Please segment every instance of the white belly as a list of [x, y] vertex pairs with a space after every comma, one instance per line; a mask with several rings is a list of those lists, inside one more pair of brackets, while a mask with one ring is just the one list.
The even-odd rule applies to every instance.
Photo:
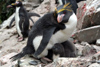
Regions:
[[[51, 49], [55, 43], [61, 43], [67, 40], [69, 39], [67, 38], [70, 38], [72, 34], [76, 27], [77, 23], [77, 18], [75, 14], [73, 14], [69, 19], [69, 21], [64, 25], [66, 25], [66, 29], [62, 30], [59, 31], [52, 36], [47, 46], [44, 50], [38, 57], [39, 58], [47, 55], [48, 53], [48, 49]], [[42, 39], [42, 36], [39, 36], [35, 38], [33, 42], [35, 47], [35, 49], [36, 51], [39, 46]]]
[[19, 26], [19, 22], [20, 20], [19, 15], [19, 11], [20, 7], [16, 7], [15, 19], [16, 23], [16, 28], [18, 33], [22, 38], [21, 30]]

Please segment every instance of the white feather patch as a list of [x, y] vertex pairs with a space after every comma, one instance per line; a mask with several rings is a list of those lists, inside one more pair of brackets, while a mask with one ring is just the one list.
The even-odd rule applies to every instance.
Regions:
[[33, 41], [33, 45], [35, 48], [35, 50], [37, 50], [43, 37], [44, 36], [38, 36], [36, 37], [35, 37]]
[[16, 28], [18, 33], [22, 38], [23, 36], [21, 32], [21, 30], [19, 26], [19, 22], [20, 20], [19, 15], [19, 11], [20, 7], [16, 7], [15, 18], [16, 24]]

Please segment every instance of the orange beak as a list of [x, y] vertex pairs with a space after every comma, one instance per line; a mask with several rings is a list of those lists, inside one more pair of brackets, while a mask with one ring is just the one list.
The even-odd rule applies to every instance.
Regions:
[[58, 15], [57, 18], [58, 23], [62, 22], [63, 18], [65, 14], [60, 14], [62, 15]]

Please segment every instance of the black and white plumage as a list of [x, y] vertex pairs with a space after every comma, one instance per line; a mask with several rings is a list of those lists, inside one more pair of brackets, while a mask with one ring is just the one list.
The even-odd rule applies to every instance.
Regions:
[[[40, 17], [40, 15], [36, 13], [28, 13], [30, 12], [27, 13], [29, 18], [33, 23], [34, 25], [34, 22], [32, 18], [30, 17], [35, 16]], [[13, 17], [10, 23], [8, 28], [11, 28], [13, 23], [14, 23], [15, 19], [15, 17]]]
[[22, 41], [24, 38], [28, 36], [29, 30], [29, 17], [34, 16], [32, 15], [37, 15], [38, 16], [36, 13], [32, 14], [34, 13], [28, 14], [27, 13], [27, 12], [23, 6], [22, 2], [20, 1], [15, 1], [17, 2], [13, 3], [7, 7], [12, 7], [16, 8], [15, 11], [15, 20], [16, 24], [15, 22], [17, 33], [18, 31], [18, 41]]
[[54, 61], [55, 61], [60, 57], [76, 57], [76, 48], [74, 44], [67, 40], [68, 41], [66, 41], [62, 43], [57, 43], [53, 45], [55, 46], [51, 47], [53, 48], [48, 51], [48, 55], [45, 57]]
[[67, 3], [70, 3], [71, 5], [71, 7], [76, 14], [76, 11], [78, 7], [76, 0], [56, 0], [58, 4], [59, 3], [61, 5], [63, 5]]
[[73, 6], [71, 7], [75, 13], [76, 14], [78, 6], [77, 3], [81, 1], [85, 1], [83, 0], [55, 0], [56, 5], [57, 4], [60, 3], [58, 4], [63, 5], [69, 2], [71, 2], [69, 3]]
[[15, 60], [22, 57], [27, 54], [34, 54], [32, 55], [36, 58], [40, 58], [48, 55], [48, 50], [51, 49], [53, 49], [51, 48], [55, 45], [53, 44], [65, 42], [72, 34], [76, 27], [77, 23], [77, 18], [76, 16], [70, 7], [69, 2], [68, 4], [59, 6], [54, 12], [49, 12], [51, 13], [46, 14], [37, 21], [33, 26], [31, 31], [30, 31], [28, 39], [27, 44], [23, 49], [23, 51], [16, 55], [12, 57], [12, 60]]

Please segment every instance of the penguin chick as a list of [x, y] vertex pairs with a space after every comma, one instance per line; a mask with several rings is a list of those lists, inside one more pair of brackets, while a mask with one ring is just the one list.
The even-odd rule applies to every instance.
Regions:
[[68, 41], [66, 41], [62, 43], [57, 43], [53, 45], [55, 46], [51, 47], [53, 48], [48, 51], [48, 55], [45, 57], [53, 61], [57, 60], [59, 57], [76, 57], [76, 48], [74, 44], [67, 40]]

